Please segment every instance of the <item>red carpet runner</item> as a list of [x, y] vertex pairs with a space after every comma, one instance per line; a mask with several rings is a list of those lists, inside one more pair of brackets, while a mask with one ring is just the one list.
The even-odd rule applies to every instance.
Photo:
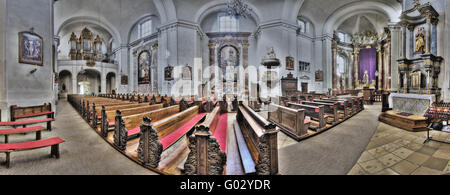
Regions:
[[228, 113], [225, 113], [220, 115], [216, 130], [215, 129], [215, 134], [213, 135], [218, 141], [219, 142], [221, 151], [226, 152], [227, 136], [227, 127], [228, 117]]
[[206, 114], [207, 113], [201, 113], [196, 116], [191, 120], [178, 129], [174, 132], [160, 140], [163, 146], [163, 150], [164, 150], [176, 141], [182, 136], [185, 134], [201, 120]]

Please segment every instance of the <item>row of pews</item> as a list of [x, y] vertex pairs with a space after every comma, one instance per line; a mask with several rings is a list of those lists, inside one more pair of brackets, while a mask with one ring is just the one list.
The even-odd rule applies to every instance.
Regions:
[[279, 126], [281, 130], [289, 136], [298, 141], [305, 139], [327, 130], [339, 124], [352, 117], [363, 110], [364, 110], [364, 103], [362, 97], [331, 97], [329, 98], [325, 98], [294, 101], [285, 101], [287, 100], [279, 97], [279, 102], [272, 103], [269, 108], [268, 115], [268, 120]]
[[164, 96], [146, 96], [127, 94], [114, 94], [94, 96], [69, 95], [68, 100], [80, 114], [105, 140], [131, 159], [144, 166], [161, 174], [214, 175], [229, 174], [233, 175], [252, 174], [274, 174], [278, 172], [278, 162], [276, 134], [275, 126], [262, 118], [251, 109], [241, 104], [237, 105], [236, 98], [232, 104], [237, 110], [239, 119], [234, 128], [235, 136], [230, 136], [228, 130], [228, 124], [227, 101], [207, 100], [203, 99], [199, 100], [192, 99], [188, 102], [183, 98], [175, 98]]

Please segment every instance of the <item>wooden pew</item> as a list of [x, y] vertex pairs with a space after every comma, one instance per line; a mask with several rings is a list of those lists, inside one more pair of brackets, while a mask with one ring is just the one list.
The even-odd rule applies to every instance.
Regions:
[[[199, 113], [199, 109], [198, 105], [171, 116], [165, 118], [154, 123], [149, 116], [145, 116], [143, 124], [138, 129], [138, 136], [140, 139], [138, 149], [138, 155], [143, 164], [150, 167], [157, 168], [161, 159], [161, 156], [168, 156], [162, 153], [164, 153], [196, 126], [197, 124], [205, 119], [206, 113]], [[122, 150], [121, 144], [124, 150], [126, 149], [126, 137], [127, 130], [122, 123], [124, 120], [120, 121], [120, 117], [116, 116], [117, 120], [115, 124], [123, 127], [115, 130], [114, 141], [115, 146]], [[125, 143], [119, 143], [124, 141]]]
[[310, 125], [310, 121], [305, 119], [305, 109], [293, 109], [286, 107], [274, 104], [269, 104], [268, 120], [273, 123], [280, 127], [281, 130], [291, 137], [298, 141], [308, 134], [308, 129]]
[[[126, 141], [137, 137], [139, 132], [140, 132], [139, 127], [144, 117], [147, 117], [151, 119], [155, 122], [171, 116], [176, 114], [180, 112], [180, 106], [171, 106], [173, 107], [164, 108], [145, 113], [138, 114], [126, 117], [122, 117], [122, 112], [119, 110], [117, 110], [115, 119], [114, 140], [115, 145], [121, 150], [125, 150], [126, 146]], [[120, 139], [117, 138], [120, 137]], [[125, 139], [125, 143], [124, 140], [122, 140]]]
[[338, 113], [341, 113], [342, 115], [342, 119], [346, 119], [350, 117], [348, 101], [344, 100], [328, 100], [314, 99], [313, 102], [325, 103], [329, 103], [333, 104], [338, 103], [337, 107]]
[[92, 107], [92, 111], [93, 110], [88, 117], [87, 121], [89, 122], [92, 121], [92, 125], [91, 126], [95, 129], [96, 129], [98, 124], [101, 123], [102, 115], [102, 110], [104, 106], [105, 110], [106, 111], [113, 111], [125, 109], [129, 109], [141, 107], [146, 106], [143, 104], [128, 104], [120, 105], [106, 106], [104, 105], [98, 106], [94, 103]]
[[297, 109], [304, 109], [305, 111], [306, 116], [310, 116], [313, 120], [319, 121], [317, 122], [319, 123], [317, 127], [310, 126], [311, 129], [315, 130], [319, 130], [325, 128], [326, 126], [328, 116], [325, 114], [324, 110], [324, 106], [313, 106], [301, 104], [292, 103], [288, 103], [288, 107], [290, 108]]
[[[205, 120], [203, 123], [196, 127], [196, 131], [189, 137], [189, 147], [190, 151], [184, 166], [184, 171], [186, 175], [222, 175], [224, 172], [224, 167], [226, 164], [227, 155], [226, 157], [227, 131], [227, 122], [228, 113], [220, 113], [220, 107], [215, 107], [211, 113], [207, 115]], [[217, 158], [207, 158], [210, 156], [214, 156]], [[205, 151], [199, 154], [198, 151]]]
[[11, 121], [15, 121], [18, 119], [29, 118], [43, 116], [47, 116], [47, 118], [54, 118], [54, 113], [52, 109], [51, 103], [45, 103], [42, 105], [37, 106], [21, 107], [14, 105], [10, 106], [10, 111]]
[[240, 102], [236, 120], [234, 124], [234, 128], [239, 149], [243, 169], [245, 174], [270, 175], [278, 174], [278, 151], [277, 136], [278, 130], [276, 130], [276, 126], [263, 118], [250, 108]]
[[300, 101], [299, 104], [302, 104], [314, 106], [324, 106], [324, 112], [330, 117], [328, 118], [333, 120], [329, 121], [331, 120], [327, 120], [332, 124], [337, 123], [339, 122], [339, 118], [338, 109], [337, 111], [338, 104], [337, 102], [333, 103], [314, 102], [305, 101]]
[[139, 114], [143, 114], [157, 110], [162, 109], [164, 105], [160, 104], [155, 104], [157, 105], [151, 105], [145, 106], [143, 105], [139, 107], [123, 109], [117, 109], [115, 108], [111, 109], [111, 108], [107, 109], [103, 105], [101, 113], [101, 136], [106, 137], [108, 132], [112, 130], [114, 130], [115, 124], [115, 116], [117, 110], [121, 110], [122, 117], [126, 117], [135, 115]]

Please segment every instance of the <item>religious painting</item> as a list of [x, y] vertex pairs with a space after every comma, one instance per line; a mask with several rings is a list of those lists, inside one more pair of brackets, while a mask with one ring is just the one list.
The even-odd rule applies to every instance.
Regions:
[[33, 32], [20, 32], [19, 35], [19, 63], [37, 65], [42, 66], [43, 64], [43, 41], [42, 37], [37, 34]]
[[169, 65], [170, 66], [168, 66], [164, 69], [164, 73], [165, 77], [164, 77], [166, 81], [170, 81], [174, 80], [173, 75], [173, 67]]
[[150, 82], [151, 77], [150, 74], [151, 56], [149, 52], [150, 51], [143, 51], [139, 54], [138, 59], [138, 84], [149, 84]]
[[121, 78], [121, 85], [128, 85], [128, 76], [126, 75], [122, 75]]
[[240, 56], [238, 51], [235, 47], [228, 45], [222, 48], [219, 53], [219, 65], [222, 71], [222, 77], [224, 82], [229, 81], [233, 82], [237, 80], [237, 71], [238, 69]]
[[183, 67], [182, 72], [182, 80], [192, 80], [192, 69], [189, 65], [185, 65], [187, 66]]
[[425, 51], [425, 28], [423, 27], [419, 27], [415, 35], [415, 53], [419, 54], [423, 54]]
[[299, 61], [299, 71], [304, 72], [310, 72], [310, 63], [301, 61]]
[[324, 78], [323, 75], [323, 71], [319, 70], [321, 71], [316, 71], [315, 74], [315, 81], [318, 82], [323, 82]]
[[295, 70], [294, 62], [294, 58], [289, 56], [287, 57], [286, 58], [286, 70]]

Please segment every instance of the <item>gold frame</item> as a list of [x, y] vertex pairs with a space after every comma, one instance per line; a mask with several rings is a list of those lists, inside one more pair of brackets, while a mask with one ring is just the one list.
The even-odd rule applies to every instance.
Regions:
[[[43, 66], [44, 57], [43, 52], [44, 54], [44, 42], [42, 36], [41, 36], [33, 31], [23, 31], [18, 33], [18, 37], [19, 43], [18, 41], [19, 59], [19, 63], [24, 64], [28, 64], [32, 65]], [[39, 38], [41, 42], [41, 62], [38, 63], [34, 62], [25, 61], [23, 60], [22, 49], [22, 44], [23, 38], [22, 38], [24, 34], [27, 34], [25, 33], [33, 35]]]

